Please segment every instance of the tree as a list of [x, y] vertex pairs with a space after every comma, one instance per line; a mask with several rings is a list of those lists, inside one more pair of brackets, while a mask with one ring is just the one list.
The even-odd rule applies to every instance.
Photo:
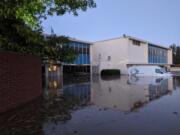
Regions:
[[48, 49], [45, 49], [45, 55], [43, 55], [47, 58], [54, 59], [58, 60], [62, 62], [71, 62], [76, 58], [76, 54], [72, 48], [68, 45], [70, 42], [68, 38], [69, 37], [62, 36], [58, 36], [55, 34], [50, 34], [52, 35], [47, 35], [46, 37], [46, 41], [48, 45]]
[[173, 55], [173, 63], [176, 64], [180, 64], [180, 47], [175, 44], [173, 44], [169, 47], [172, 49]]
[[[47, 18], [47, 16], [52, 16], [55, 14], [59, 16], [63, 15], [66, 13], [71, 13], [75, 15], [78, 15], [78, 11], [81, 10], [86, 11], [88, 7], [89, 8], [93, 8], [97, 6], [93, 0], [1, 0], [0, 3], [0, 49], [3, 50], [7, 50], [19, 52], [32, 54], [39, 55], [43, 57], [45, 56], [51, 58], [59, 59], [59, 55], [64, 53], [65, 51], [65, 47], [62, 49], [57, 49], [58, 47], [57, 46], [53, 46], [48, 44], [49, 41], [44, 39], [43, 31], [41, 26], [41, 22], [42, 20]], [[58, 52], [57, 54], [57, 50], [62, 51], [64, 52]], [[52, 39], [57, 38], [57, 36], [56, 36]], [[71, 52], [71, 49], [69, 49], [69, 52]], [[60, 38], [58, 38], [58, 43]], [[66, 49], [68, 49], [67, 46]]]
[[75, 14], [73, 15], [78, 15], [78, 12], [77, 12], [79, 9], [85, 11], [86, 11], [88, 7], [92, 8], [96, 6], [96, 5], [93, 0], [26, 0], [17, 0], [23, 6], [21, 6], [16, 9], [16, 17], [23, 20], [28, 24], [33, 27], [35, 27], [39, 26], [40, 20], [40, 18], [42, 18], [46, 19], [47, 15], [51, 15], [51, 16], [55, 14], [58, 15], [63, 15], [67, 12]]
[[176, 51], [175, 60], [175, 64], [180, 64], [180, 47], [179, 46], [175, 49], [178, 49]]
[[172, 56], [173, 54], [173, 64], [175, 64], [175, 60], [176, 54], [177, 49], [176, 44], [171, 44], [173, 45], [170, 45], [171, 50], [172, 48], [172, 54], [173, 52]]
[[92, 0], [1, 0], [0, 3], [0, 7], [1, 11], [0, 12], [0, 16], [2, 16], [5, 18], [9, 18], [16, 17], [16, 19], [19, 19], [26, 23], [28, 25], [34, 28], [40, 27], [41, 19], [46, 19], [47, 15], [49, 15], [51, 16], [55, 14], [59, 16], [59, 15], [63, 15], [68, 12], [69, 13], [73, 13], [76, 17], [78, 14], [78, 10], [81, 10], [86, 11], [88, 7], [91, 8], [92, 8], [96, 7], [96, 3]]

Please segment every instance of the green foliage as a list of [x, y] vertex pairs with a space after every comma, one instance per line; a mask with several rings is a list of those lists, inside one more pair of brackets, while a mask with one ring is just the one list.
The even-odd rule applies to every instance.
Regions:
[[55, 14], [58, 15], [63, 15], [66, 13], [73, 13], [74, 15], [78, 15], [78, 10], [81, 10], [86, 11], [88, 7], [91, 8], [97, 7], [94, 1], [92, 0], [1, 0], [0, 3], [0, 14], [4, 16], [6, 18], [12, 17], [13, 16], [17, 18], [15, 19], [19, 19], [26, 23], [29, 26], [35, 29], [40, 27], [40, 21], [43, 17], [44, 20], [49, 15], [51, 16]]
[[42, 19], [46, 19], [49, 15], [51, 16], [55, 14], [60, 16], [66, 13], [71, 13], [78, 16], [78, 11], [81, 10], [86, 11], [88, 7], [90, 8], [97, 7], [93, 0], [0, 0], [0, 49], [5, 50], [23, 53], [38, 55], [44, 58], [53, 59], [70, 62], [74, 59], [76, 55], [71, 48], [69, 48], [66, 44], [69, 42], [67, 37], [62, 36], [58, 38], [56, 35], [52, 35], [46, 38], [46, 41], [44, 38], [43, 32], [41, 27], [41, 23]]
[[45, 57], [49, 57], [50, 59], [54, 59], [58, 60], [62, 62], [74, 62], [72, 61], [76, 58], [76, 54], [74, 50], [68, 45], [70, 42], [68, 38], [69, 37], [62, 36], [58, 36], [54, 34], [48, 36], [46, 36], [46, 40], [48, 48], [47, 48], [45, 53]]
[[35, 54], [41, 55], [39, 54], [44, 45], [44, 39], [42, 33], [40, 29], [35, 31], [34, 31], [29, 27], [22, 22], [22, 21], [14, 19], [4, 19], [0, 21], [0, 48], [3, 50], [13, 51], [22, 53]]

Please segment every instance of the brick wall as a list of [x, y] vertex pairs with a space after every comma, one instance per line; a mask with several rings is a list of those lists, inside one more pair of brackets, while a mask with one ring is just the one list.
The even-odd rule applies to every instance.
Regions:
[[39, 57], [30, 55], [25, 55], [9, 52], [0, 52], [0, 113], [7, 111], [21, 105], [34, 99], [41, 95], [42, 91], [42, 85], [41, 66], [41, 60]]

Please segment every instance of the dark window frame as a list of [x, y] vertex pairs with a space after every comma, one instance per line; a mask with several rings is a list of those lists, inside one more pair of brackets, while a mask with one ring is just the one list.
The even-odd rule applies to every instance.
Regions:
[[142, 45], [141, 44], [141, 42], [137, 40], [132, 40], [132, 44], [138, 46]]
[[111, 56], [108, 56], [107, 59], [109, 61], [111, 61]]
[[160, 69], [155, 69], [155, 72], [160, 74], [164, 74], [163, 73]]

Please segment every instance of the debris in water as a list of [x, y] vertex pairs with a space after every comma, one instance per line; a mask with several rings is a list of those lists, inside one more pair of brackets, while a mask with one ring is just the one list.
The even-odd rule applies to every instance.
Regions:
[[74, 130], [74, 134], [77, 134], [77, 130]]
[[174, 115], [178, 115], [178, 112], [173, 112]]

